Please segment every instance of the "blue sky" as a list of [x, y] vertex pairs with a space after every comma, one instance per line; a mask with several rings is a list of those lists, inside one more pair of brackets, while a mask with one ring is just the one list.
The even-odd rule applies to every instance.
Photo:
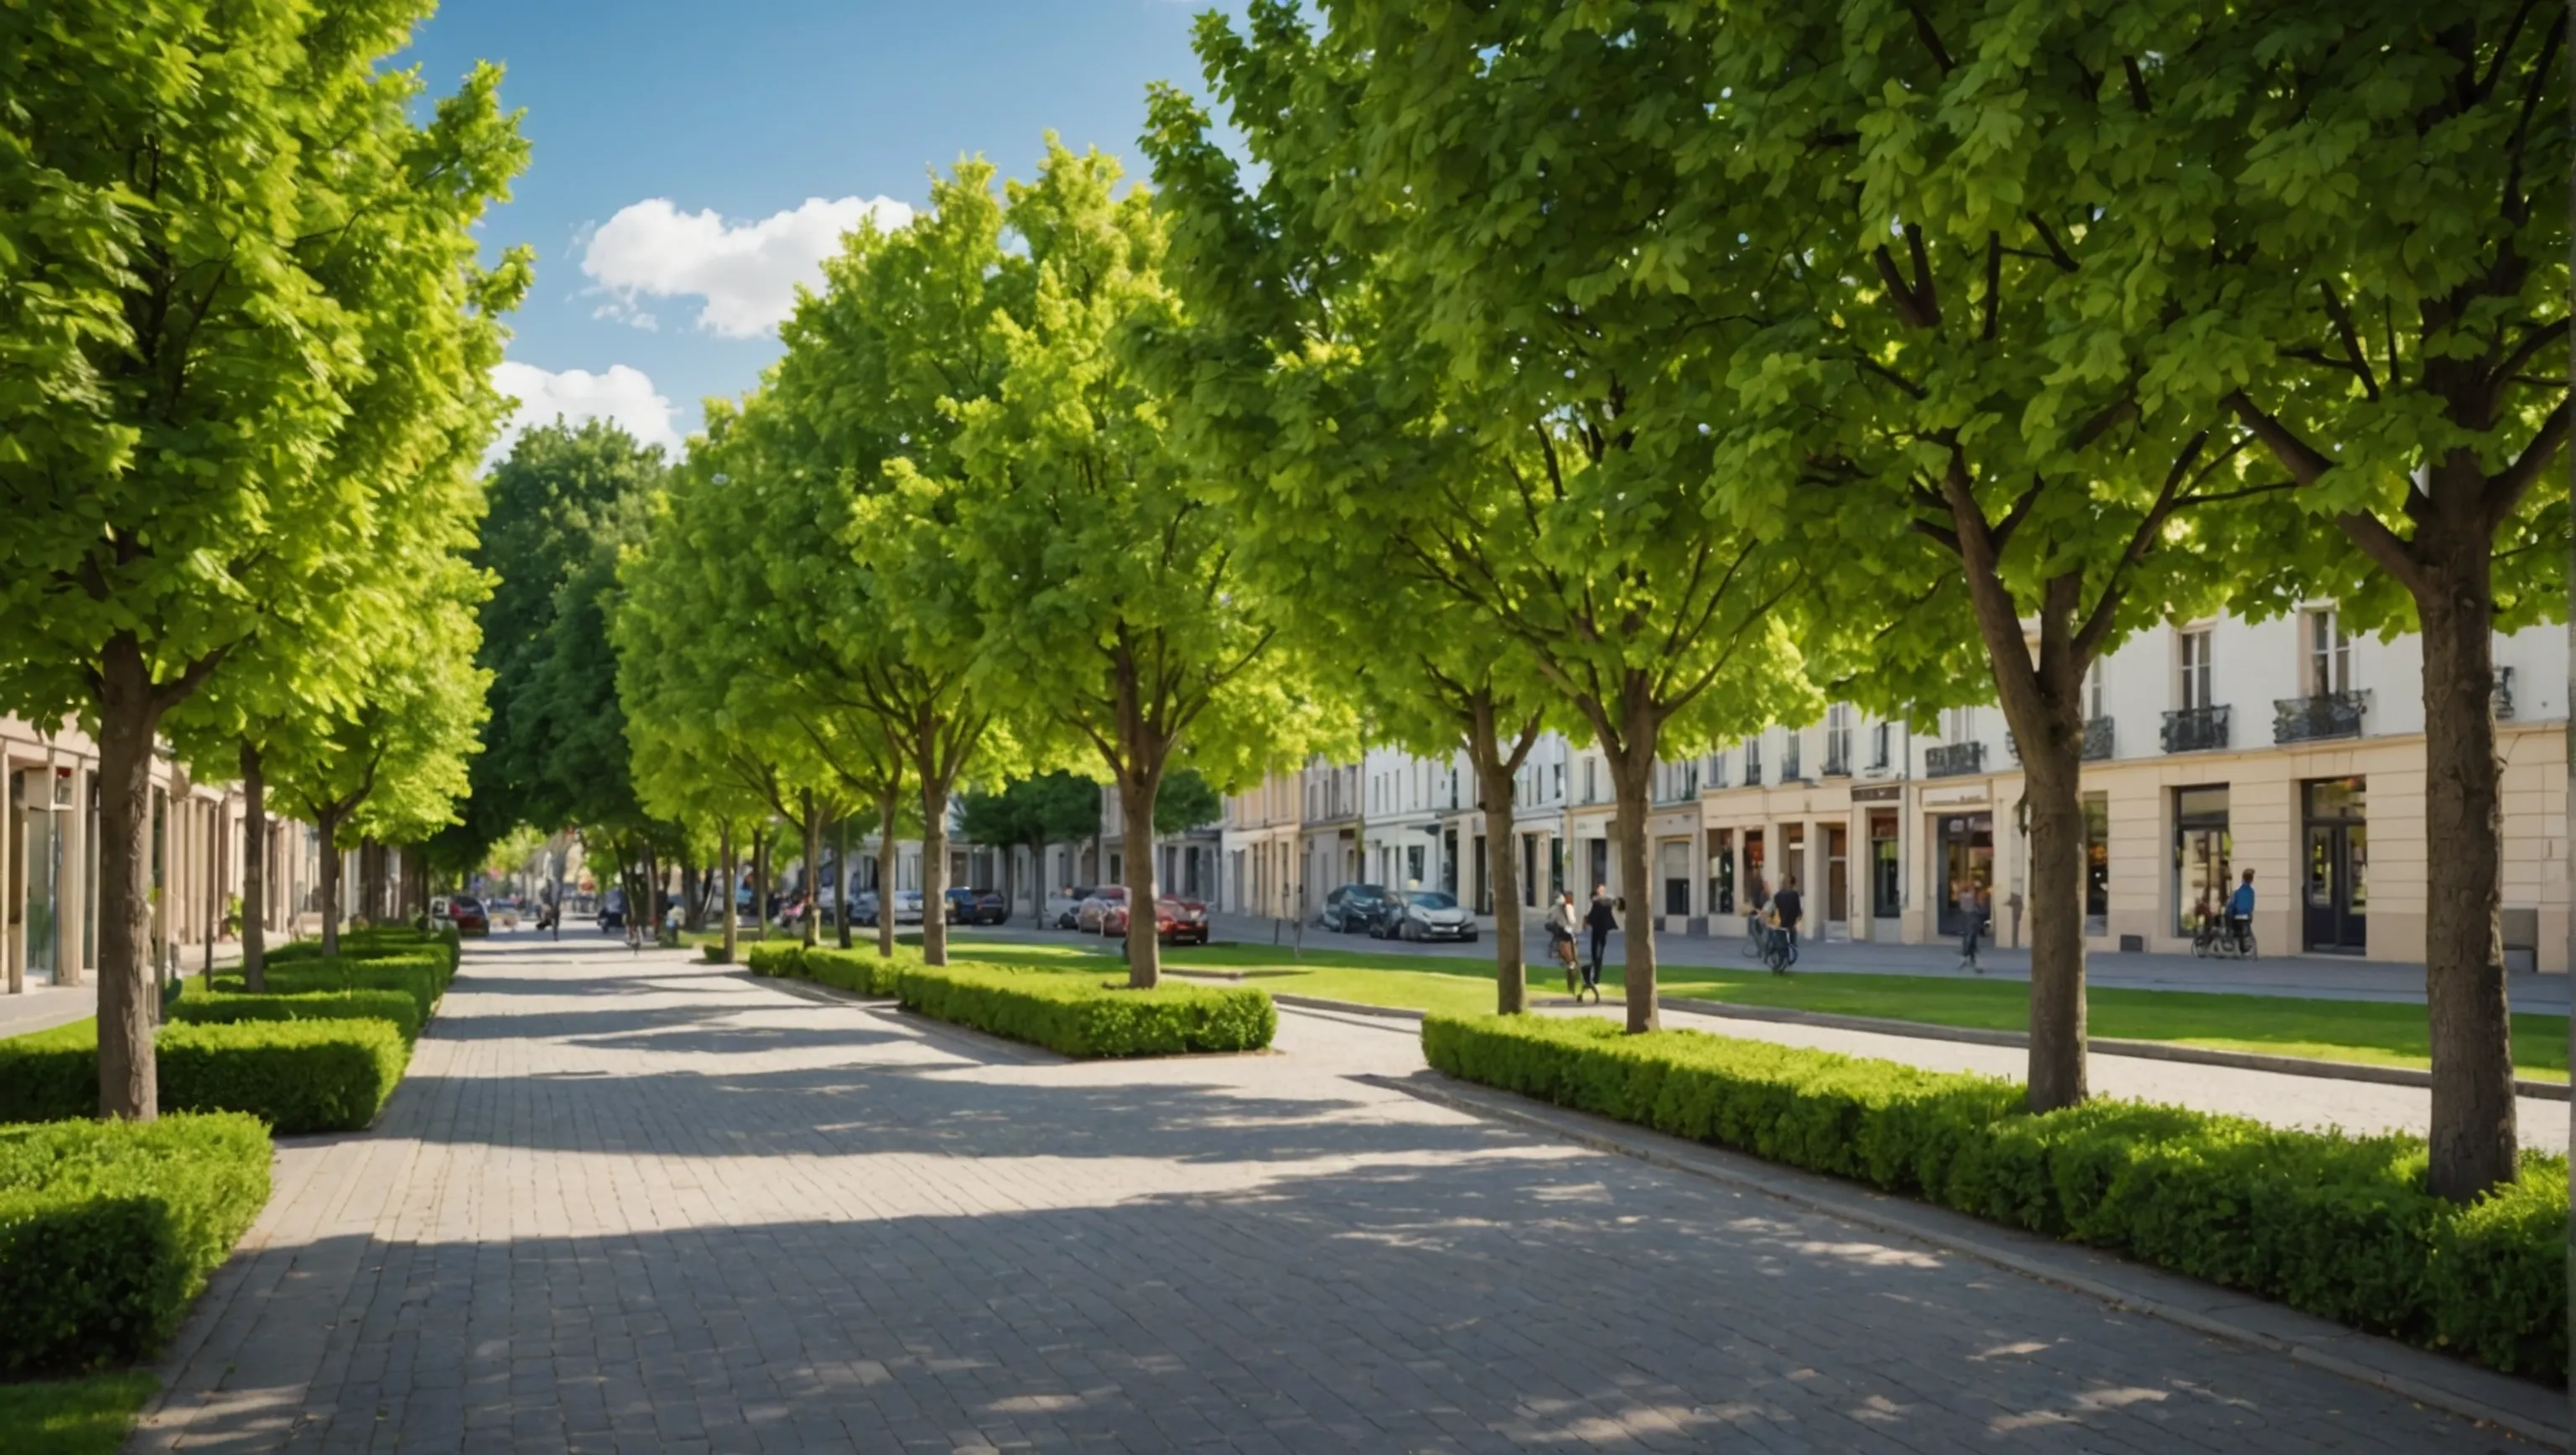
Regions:
[[703, 397], [741, 393], [776, 354], [775, 320], [840, 232], [871, 206], [896, 219], [926, 201], [925, 170], [980, 152], [1011, 176], [1032, 171], [1045, 129], [1118, 155], [1139, 175], [1145, 85], [1159, 79], [1205, 90], [1188, 42], [1193, 18], [1210, 0], [950, 0], [921, 4], [738, 0], [722, 3], [446, 0], [397, 63], [418, 66], [434, 94], [445, 94], [478, 58], [505, 64], [504, 103], [522, 109], [533, 162], [484, 233], [491, 248], [527, 241], [538, 251], [537, 283], [518, 316], [502, 385], [524, 399], [522, 417], [602, 414], [667, 445], [700, 425]]

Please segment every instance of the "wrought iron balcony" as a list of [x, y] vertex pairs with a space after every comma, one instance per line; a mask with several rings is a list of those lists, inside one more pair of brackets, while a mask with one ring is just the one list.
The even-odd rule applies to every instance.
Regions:
[[1784, 784], [1800, 781], [1804, 778], [1801, 769], [1801, 747], [1798, 739], [1792, 737], [1788, 741], [1782, 758], [1779, 781]]
[[1822, 771], [1822, 776], [1826, 778], [1840, 778], [1852, 776], [1847, 753], [1829, 750]]
[[2511, 720], [2514, 716], [2513, 684], [2515, 671], [2513, 667], [2507, 666], [2495, 669], [2492, 693], [2493, 715], [2498, 721]]
[[2166, 753], [2177, 753], [2226, 749], [2231, 745], [2230, 708], [2227, 704], [2169, 711], [2165, 713], [2161, 734], [2162, 747]]
[[[2114, 719], [2106, 716], [2088, 719], [2083, 727], [2081, 751], [2081, 761], [2107, 761], [2114, 756]], [[2016, 736], [2008, 732], [2006, 736], [2007, 749], [2017, 764], [2021, 759]]]
[[2111, 760], [2115, 755], [2115, 720], [2107, 715], [2087, 719], [2084, 728], [2081, 758], [2086, 762]]
[[1942, 777], [1974, 774], [1984, 770], [1985, 748], [1982, 742], [1973, 741], [1930, 747], [1926, 753], [1926, 777]]
[[1744, 787], [1754, 787], [1761, 786], [1763, 781], [1763, 769], [1758, 748], [1748, 743], [1746, 748], [1744, 770], [1742, 782]]
[[2280, 744], [2360, 736], [2368, 699], [2367, 691], [2312, 694], [2304, 697], [2276, 700], [2275, 743]]

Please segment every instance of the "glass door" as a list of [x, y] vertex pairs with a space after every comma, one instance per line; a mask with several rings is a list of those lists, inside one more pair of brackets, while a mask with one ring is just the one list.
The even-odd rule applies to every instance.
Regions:
[[1993, 878], [1992, 814], [1945, 816], [1938, 820], [1940, 878], [1934, 889], [1939, 898], [1938, 929], [1943, 936], [1955, 936], [1964, 930], [1958, 901], [1962, 885], [1973, 883], [1983, 896], [1990, 895]]
[[2361, 778], [2310, 782], [2305, 791], [2306, 826], [2302, 900], [2304, 945], [2311, 951], [2358, 954], [2366, 950], [2367, 871], [2368, 867], [2365, 785]]
[[58, 981], [60, 938], [59, 894], [62, 840], [58, 816], [46, 806], [31, 806], [22, 813], [23, 829], [20, 846], [24, 868], [25, 914], [25, 966], [28, 977], [51, 983]]

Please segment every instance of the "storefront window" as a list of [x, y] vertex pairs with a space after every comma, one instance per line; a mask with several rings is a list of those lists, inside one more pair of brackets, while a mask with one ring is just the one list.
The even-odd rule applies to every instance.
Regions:
[[2175, 858], [2175, 933], [2188, 936], [2196, 926], [2220, 914], [2231, 889], [2232, 838], [2229, 827], [2227, 790], [2226, 786], [2182, 788], [2175, 791], [2176, 823]]

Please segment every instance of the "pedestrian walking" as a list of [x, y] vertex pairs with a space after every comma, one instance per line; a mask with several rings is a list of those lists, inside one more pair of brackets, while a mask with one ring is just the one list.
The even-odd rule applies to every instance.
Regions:
[[2255, 870], [2249, 868], [2243, 871], [2240, 884], [2227, 901], [2227, 930], [2239, 948], [2249, 943], [2252, 932], [2251, 923], [2255, 911], [2256, 893], [2254, 886]]
[[1551, 907], [1547, 921], [1550, 946], [1563, 966], [1568, 994], [1579, 996], [1577, 957], [1577, 932], [1580, 922], [1570, 891], [1560, 891], [1556, 903]]
[[1978, 942], [1984, 926], [1985, 898], [1976, 880], [1970, 878], [1960, 881], [1956, 901], [1960, 917], [1961, 951], [1960, 968], [1982, 975], [1982, 966], [1978, 960]]
[[1772, 902], [1779, 926], [1784, 932], [1793, 955], [1799, 940], [1799, 927], [1803, 911], [1803, 901], [1796, 876], [1784, 876], [1781, 888], [1774, 894]]
[[1600, 1000], [1600, 981], [1609, 935], [1617, 926], [1617, 913], [1605, 885], [1596, 885], [1595, 893], [1584, 921], [1589, 931], [1589, 955], [1583, 979], [1583, 989], [1590, 991], [1596, 1005]]

